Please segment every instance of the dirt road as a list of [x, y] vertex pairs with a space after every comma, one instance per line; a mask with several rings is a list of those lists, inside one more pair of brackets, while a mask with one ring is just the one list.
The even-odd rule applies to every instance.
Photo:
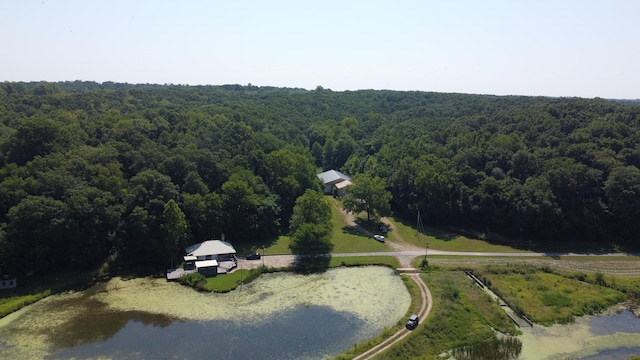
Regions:
[[[388, 349], [396, 343], [409, 335], [412, 332], [404, 327], [385, 340], [362, 354], [354, 358], [354, 360], [360, 360], [372, 358]], [[416, 283], [420, 289], [422, 301], [421, 308], [417, 315], [418, 315], [421, 322], [428, 316], [432, 308], [433, 303], [431, 293], [419, 274], [408, 274]]]
[[[584, 267], [585, 262], [568, 260], [558, 261], [560, 256], [584, 256], [617, 257], [628, 255], [639, 256], [635, 254], [579, 254], [567, 253], [563, 254], [549, 253], [523, 253], [467, 252], [443, 251], [430, 249], [427, 255], [439, 255], [460, 256], [461, 260], [448, 258], [436, 260], [438, 262], [455, 264], [460, 261], [465, 262], [473, 261], [475, 265], [485, 262], [482, 258], [493, 257], [486, 260], [492, 263], [503, 261], [507, 263], [538, 263], [543, 262], [553, 267], [563, 266], [577, 270], [591, 272], [588, 268]], [[411, 269], [413, 260], [417, 257], [425, 255], [425, 249], [416, 247], [406, 241], [398, 234], [394, 234], [395, 241], [387, 241], [390, 251], [381, 252], [330, 254], [334, 257], [359, 256], [394, 256], [399, 259], [400, 268]], [[292, 255], [267, 255], [258, 260], [239, 260], [238, 268], [250, 269], [264, 265], [270, 267], [288, 267], [295, 263], [296, 257]], [[369, 350], [354, 359], [369, 359], [381, 353], [409, 335], [411, 331], [403, 328]], [[417, 283], [421, 293], [422, 303], [418, 314], [421, 322], [425, 320], [432, 308], [432, 298], [431, 293], [419, 274], [413, 273], [408, 275]], [[606, 270], [611, 268], [611, 261], [602, 260], [603, 266], [592, 271], [602, 272], [608, 275], [619, 275], [624, 276], [628, 273], [635, 276], [640, 270], [640, 262], [635, 261], [631, 262], [623, 261], [618, 264], [614, 273], [610, 273]], [[352, 215], [340, 209], [348, 224], [368, 236], [373, 235], [358, 225]], [[472, 261], [467, 257], [478, 257]], [[383, 218], [383, 222], [390, 223]]]

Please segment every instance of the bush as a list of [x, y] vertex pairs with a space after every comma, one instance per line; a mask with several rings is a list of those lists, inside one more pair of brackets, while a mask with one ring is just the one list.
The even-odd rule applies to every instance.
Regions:
[[198, 290], [203, 290], [206, 283], [206, 278], [202, 274], [195, 272], [196, 273], [191, 273], [180, 277], [178, 280], [180, 284], [191, 287]]

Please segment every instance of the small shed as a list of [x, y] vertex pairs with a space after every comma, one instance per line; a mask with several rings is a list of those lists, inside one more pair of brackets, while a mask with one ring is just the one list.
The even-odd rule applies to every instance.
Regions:
[[202, 261], [196, 261], [195, 264], [197, 271], [204, 276], [216, 276], [218, 272], [218, 268], [219, 264], [216, 260], [206, 260]]
[[0, 279], [0, 289], [12, 289], [16, 288], [17, 284], [17, 281], [15, 277], [11, 275], [2, 275]]
[[345, 180], [341, 182], [340, 182], [335, 185], [336, 191], [336, 196], [341, 197], [345, 195], [346, 195], [346, 191], [348, 186], [352, 185], [352, 182], [349, 180]]

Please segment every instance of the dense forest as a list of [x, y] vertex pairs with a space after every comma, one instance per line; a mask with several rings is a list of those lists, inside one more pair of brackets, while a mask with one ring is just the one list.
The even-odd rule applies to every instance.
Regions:
[[635, 249], [639, 239], [640, 222], [640, 103], [599, 99], [497, 96], [365, 90], [336, 92], [320, 87], [313, 90], [232, 85], [218, 86], [140, 85], [75, 81], [55, 83], [0, 83], [0, 272], [22, 274], [97, 267], [106, 262], [123, 264], [167, 264], [171, 255], [179, 252], [183, 245], [224, 235], [235, 244], [266, 243], [287, 232], [295, 201], [310, 188], [321, 189], [316, 173], [333, 168], [350, 175], [365, 174], [382, 178], [392, 195], [391, 208], [396, 215], [414, 218], [418, 210], [425, 225], [469, 230], [479, 234], [497, 234], [519, 246], [577, 249]]

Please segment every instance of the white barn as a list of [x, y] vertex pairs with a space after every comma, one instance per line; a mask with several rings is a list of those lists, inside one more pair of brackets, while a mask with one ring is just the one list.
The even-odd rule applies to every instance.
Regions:
[[324, 172], [317, 175], [317, 176], [322, 182], [324, 186], [324, 190], [326, 194], [331, 194], [334, 187], [338, 190], [338, 196], [344, 195], [346, 187], [352, 184], [350, 177], [338, 171], [334, 170], [329, 170]]

